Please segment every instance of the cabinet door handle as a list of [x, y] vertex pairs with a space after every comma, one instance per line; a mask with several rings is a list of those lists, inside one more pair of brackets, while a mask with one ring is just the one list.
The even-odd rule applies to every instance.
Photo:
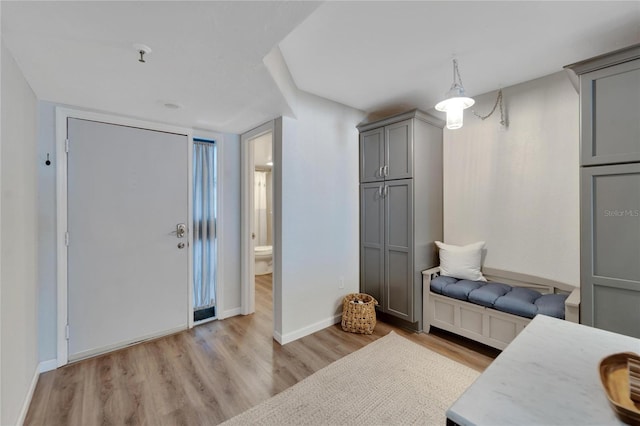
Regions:
[[385, 165], [383, 168], [384, 177], [388, 176], [388, 165]]
[[388, 194], [388, 185], [385, 185], [384, 188], [384, 198], [386, 198]]
[[378, 192], [379, 198], [383, 198], [383, 186], [381, 186], [383, 185], [379, 186], [379, 188]]
[[378, 171], [378, 177], [383, 177], [383, 171], [384, 167], [382, 166], [381, 166]]

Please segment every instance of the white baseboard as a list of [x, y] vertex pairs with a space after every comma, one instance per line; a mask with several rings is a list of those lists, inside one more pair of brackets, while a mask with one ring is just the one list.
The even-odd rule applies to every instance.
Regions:
[[333, 316], [310, 325], [288, 333], [281, 335], [274, 333], [274, 338], [282, 345], [289, 343], [298, 339], [314, 333], [321, 330], [325, 328], [333, 325], [341, 321], [342, 315], [341, 313]]
[[105, 346], [97, 348], [86, 350], [78, 353], [73, 356], [68, 358], [68, 362], [73, 362], [110, 352], [115, 350], [124, 348], [139, 344], [149, 340], [153, 340], [162, 337], [183, 331], [188, 329], [187, 323], [176, 328], [164, 330], [135, 338], [135, 339], [123, 341]]
[[274, 330], [273, 338], [281, 345], [283, 345], [282, 336], [281, 334], [275, 331]]
[[241, 309], [242, 308], [238, 307], [233, 309], [223, 311], [218, 317], [220, 320], [239, 315], [241, 314]]
[[20, 426], [24, 424], [29, 407], [32, 400], [33, 396], [38, 380], [40, 374], [39, 370], [39, 366], [36, 366], [32, 380], [27, 394], [20, 413], [18, 420], [16, 424]]
[[39, 372], [42, 373], [54, 370], [57, 368], [57, 359], [53, 359], [49, 360], [40, 362], [39, 367]]

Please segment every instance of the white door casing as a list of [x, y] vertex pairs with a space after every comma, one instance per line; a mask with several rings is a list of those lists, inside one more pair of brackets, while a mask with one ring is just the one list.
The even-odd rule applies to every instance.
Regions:
[[241, 212], [242, 216], [241, 231], [241, 313], [245, 315], [253, 313], [255, 309], [255, 276], [254, 227], [254, 202], [254, 140], [259, 137], [268, 133], [274, 134], [275, 125], [274, 121], [270, 121], [246, 133], [241, 135], [241, 156], [242, 160], [241, 189]]
[[[184, 329], [192, 325], [191, 252], [191, 234], [187, 232], [186, 238], [178, 239], [174, 233], [177, 223], [185, 223], [191, 230], [191, 133], [186, 129], [57, 108], [58, 195], [58, 366], [66, 364], [69, 359], [78, 359], [142, 340]], [[99, 129], [96, 137], [86, 138], [81, 130], [74, 135], [74, 125], [76, 131], [86, 127]], [[70, 124], [70, 155], [68, 163], [65, 152], [68, 119]], [[90, 201], [87, 205], [77, 204], [80, 196]], [[65, 243], [67, 225], [69, 232], [69, 251]], [[83, 137], [86, 143], [81, 148], [77, 147]], [[65, 336], [70, 331], [69, 347]], [[184, 249], [177, 248], [180, 242], [184, 243]]]

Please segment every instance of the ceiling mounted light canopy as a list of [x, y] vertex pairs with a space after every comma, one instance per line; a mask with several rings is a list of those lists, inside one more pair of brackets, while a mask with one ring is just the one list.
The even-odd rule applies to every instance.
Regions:
[[458, 64], [456, 59], [453, 59], [453, 82], [451, 88], [445, 95], [446, 99], [438, 103], [435, 107], [436, 110], [446, 112], [446, 127], [449, 129], [457, 129], [462, 127], [463, 123], [463, 110], [470, 107], [475, 103], [474, 99], [467, 97], [464, 89], [458, 68]]
[[138, 61], [142, 63], [146, 63], [146, 59], [145, 61], [144, 56], [146, 54], [150, 54], [152, 51], [150, 47], [146, 45], [139, 43], [135, 43], [137, 44], [133, 44], [133, 48], [138, 52], [139, 56]]

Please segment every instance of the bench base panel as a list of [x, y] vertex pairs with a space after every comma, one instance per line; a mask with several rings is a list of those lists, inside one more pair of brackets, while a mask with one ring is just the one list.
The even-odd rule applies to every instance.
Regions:
[[[524, 328], [532, 320], [517, 316], [437, 294], [432, 292], [429, 296], [429, 310], [430, 318], [425, 318], [425, 323], [438, 328], [460, 335], [501, 350], [505, 348]], [[429, 331], [425, 327], [425, 332]]]

